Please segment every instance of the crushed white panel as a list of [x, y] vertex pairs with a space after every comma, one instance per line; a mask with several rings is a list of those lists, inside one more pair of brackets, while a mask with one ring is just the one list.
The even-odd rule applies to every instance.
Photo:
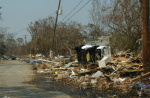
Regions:
[[108, 62], [113, 60], [109, 57], [105, 56], [102, 60], [97, 60], [99, 67], [105, 67]]
[[100, 71], [97, 71], [96, 73], [92, 75], [92, 78], [96, 78], [102, 76], [104, 74]]

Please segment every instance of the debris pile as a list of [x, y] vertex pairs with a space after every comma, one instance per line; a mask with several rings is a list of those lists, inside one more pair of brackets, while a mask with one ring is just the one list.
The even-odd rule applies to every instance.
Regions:
[[48, 74], [49, 81], [63, 81], [66, 85], [69, 84], [77, 86], [79, 88], [86, 89], [105, 90], [117, 90], [121, 91], [125, 93], [132, 90], [137, 91], [137, 94], [141, 95], [140, 91], [145, 94], [150, 94], [150, 72], [146, 73], [143, 73], [144, 70], [142, 64], [142, 58], [137, 56], [138, 57], [134, 57], [132, 54], [126, 53], [125, 54], [117, 55], [111, 57], [107, 56], [104, 56], [101, 60], [97, 60], [97, 62], [91, 63], [89, 63], [85, 65], [80, 64], [73, 58], [58, 57], [51, 61], [50, 60], [42, 59], [32, 60], [23, 58], [22, 61], [25, 61], [29, 63], [33, 64], [34, 68], [37, 72], [37, 73], [41, 73]]

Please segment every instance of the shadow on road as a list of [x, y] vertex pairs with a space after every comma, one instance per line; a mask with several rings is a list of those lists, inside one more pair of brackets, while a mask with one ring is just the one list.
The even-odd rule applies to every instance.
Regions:
[[23, 86], [21, 87], [1, 87], [0, 90], [0, 98], [4, 98], [2, 97], [7, 96], [11, 98], [59, 98], [59, 94], [60, 95], [62, 96], [61, 98], [68, 98], [65, 96], [63, 97], [62, 94], [63, 93], [51, 91], [41, 90], [43, 89], [37, 89], [31, 86]]

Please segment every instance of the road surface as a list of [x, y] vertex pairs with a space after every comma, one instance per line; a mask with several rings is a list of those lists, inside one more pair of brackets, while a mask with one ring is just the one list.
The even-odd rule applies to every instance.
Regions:
[[26, 84], [25, 82], [30, 81], [33, 77], [34, 75], [31, 67], [32, 67], [31, 65], [27, 64], [24, 62], [13, 60], [9, 60], [2, 63], [0, 63], [0, 98], [18, 98], [71, 98], [70, 96], [61, 92], [53, 91], [48, 91], [43, 89], [37, 88], [33, 85]]

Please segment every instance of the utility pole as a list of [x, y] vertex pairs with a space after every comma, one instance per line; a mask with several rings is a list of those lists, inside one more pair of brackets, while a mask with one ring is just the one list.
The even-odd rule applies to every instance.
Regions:
[[[58, 39], [56, 38], [57, 21], [58, 21], [59, 10], [60, 10], [60, 3], [61, 3], [61, 0], [59, 0], [58, 8], [56, 12], [56, 20], [55, 20], [55, 25], [54, 26], [53, 40], [52, 40], [52, 45], [51, 48], [52, 48], [52, 52], [54, 56], [55, 54], [58, 54], [56, 53], [54, 54], [54, 50], [56, 50], [56, 47], [57, 45], [56, 45], [56, 40]], [[56, 51], [55, 52], [56, 52]]]
[[143, 52], [142, 50], [143, 56], [142, 54], [143, 58], [143, 63], [144, 73], [148, 72], [148, 71], [150, 67], [149, 63], [150, 59], [150, 53], [149, 46], [150, 48], [149, 44], [150, 46], [150, 41], [149, 37], [150, 39], [149, 28], [149, 0], [142, 0], [142, 48]]
[[26, 41], [27, 35], [24, 35], [25, 40], [25, 44], [27, 43], [27, 39]]
[[[2, 13], [0, 11], [0, 21], [2, 17], [1, 16]], [[0, 10], [2, 8], [0, 5]]]
[[[27, 35], [24, 35], [25, 42], [25, 46], [27, 43], [27, 39], [26, 41]], [[26, 56], [27, 54], [27, 49], [24, 45], [25, 53]]]

